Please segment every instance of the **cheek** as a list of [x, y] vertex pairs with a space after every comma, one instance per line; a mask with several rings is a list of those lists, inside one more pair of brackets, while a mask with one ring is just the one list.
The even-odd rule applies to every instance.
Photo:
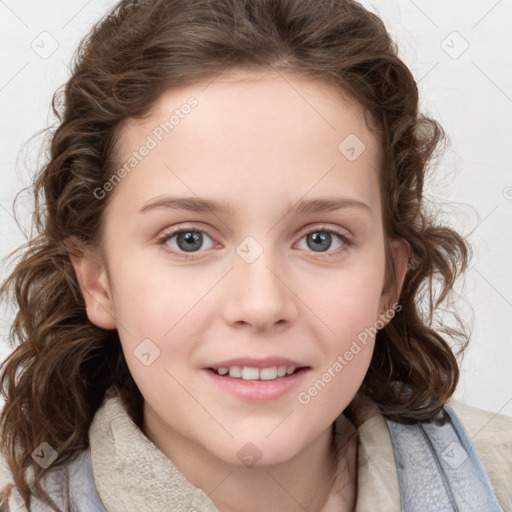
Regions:
[[188, 320], [195, 313], [198, 300], [207, 290], [206, 283], [197, 283], [176, 270], [149, 265], [142, 265], [135, 255], [120, 262], [115, 270], [111, 272], [114, 308], [121, 343], [128, 368], [138, 387], [146, 398], [151, 397], [156, 401], [163, 399], [162, 389], [166, 391], [165, 396], [173, 396], [173, 403], [178, 407], [191, 406], [178, 383], [187, 370], [187, 363], [195, 346], [193, 327]]
[[[118, 330], [127, 364], [132, 375], [140, 388], [155, 389], [159, 390], [175, 384], [168, 371], [180, 379], [187, 371], [191, 356], [201, 341], [197, 320], [198, 314], [201, 318], [205, 313], [203, 299], [219, 277], [213, 276], [198, 277], [189, 269], [179, 269], [164, 265], [140, 264], [143, 259], [134, 254], [130, 257], [117, 261], [117, 266], [111, 265], [111, 277], [114, 307]], [[180, 395], [178, 385], [175, 392]]]
[[333, 420], [350, 402], [356, 394], [362, 383], [370, 363], [373, 349], [373, 341], [369, 341], [364, 344], [356, 341], [345, 350], [336, 352], [320, 371], [316, 373], [297, 395], [297, 400], [299, 407], [304, 408], [307, 413], [313, 416], [327, 416], [326, 424]]
[[[308, 293], [312, 305], [311, 309], [315, 309], [328, 328], [332, 335], [333, 343], [338, 339], [349, 340], [358, 335], [361, 331], [374, 325], [380, 312], [380, 302], [384, 280], [384, 253], [380, 251], [372, 257], [366, 257], [357, 263], [328, 276], [320, 282], [316, 281], [317, 287], [309, 283], [309, 293], [305, 287], [303, 292]], [[316, 290], [312, 294], [311, 290]]]
[[317, 314], [325, 328], [317, 338], [321, 341], [324, 358], [322, 367], [316, 377], [321, 379], [323, 383], [329, 383], [329, 391], [323, 395], [339, 394], [341, 389], [344, 396], [351, 393], [355, 394], [369, 366], [373, 351], [375, 335], [380, 326], [380, 300], [384, 278], [384, 252], [377, 249], [373, 252], [369, 252], [354, 265], [339, 272], [335, 277], [325, 281], [321, 293], [319, 287], [314, 294], [309, 293], [311, 307]]
[[208, 282], [204, 279], [198, 279], [186, 270], [162, 266], [143, 264], [141, 259], [135, 257], [121, 262], [112, 273], [112, 283], [114, 307], [116, 318], [128, 332], [141, 336], [154, 336], [158, 338], [164, 338], [174, 326], [192, 310], [200, 298], [205, 295], [208, 290]]
[[331, 421], [348, 405], [359, 389], [368, 369], [372, 357], [378, 324], [379, 303], [382, 275], [378, 266], [376, 268], [349, 272], [340, 276], [339, 282], [333, 283], [327, 288], [325, 293], [315, 295], [316, 306], [323, 323], [327, 328], [318, 333], [316, 338], [322, 354], [322, 360], [316, 371], [297, 395], [297, 401], [309, 414], [322, 416]]

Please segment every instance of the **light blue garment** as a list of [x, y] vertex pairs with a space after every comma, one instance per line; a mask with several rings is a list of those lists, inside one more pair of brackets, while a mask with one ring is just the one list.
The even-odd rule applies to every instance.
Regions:
[[[43, 487], [48, 494], [55, 502], [62, 511], [69, 512], [107, 512], [103, 505], [97, 492], [92, 468], [90, 448], [79, 453], [76, 458], [65, 466], [48, 474], [44, 481]], [[26, 512], [26, 508], [17, 490], [14, 488], [9, 499], [8, 512]], [[51, 507], [37, 498], [32, 496], [30, 512], [54, 512]], [[71, 508], [69, 508], [65, 490], [62, 486], [64, 481], [68, 486]]]
[[435, 418], [412, 425], [405, 425], [386, 419], [392, 441], [399, 480], [401, 504], [401, 512], [503, 512], [484, 468], [468, 435], [451, 407], [445, 404], [444, 407]]

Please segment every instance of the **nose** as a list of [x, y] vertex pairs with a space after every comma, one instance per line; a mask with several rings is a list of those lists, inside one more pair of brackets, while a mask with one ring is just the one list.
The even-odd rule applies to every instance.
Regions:
[[284, 270], [282, 262], [278, 262], [270, 251], [264, 251], [255, 261], [249, 262], [235, 254], [234, 267], [225, 283], [226, 289], [224, 307], [225, 320], [229, 325], [237, 327], [248, 326], [257, 331], [263, 331], [275, 329], [284, 329], [292, 324], [298, 315], [297, 298], [293, 292], [293, 287], [287, 278], [289, 273]]

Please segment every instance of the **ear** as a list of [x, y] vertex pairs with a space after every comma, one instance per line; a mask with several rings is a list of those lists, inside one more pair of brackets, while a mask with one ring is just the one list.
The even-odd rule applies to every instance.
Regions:
[[110, 285], [105, 264], [102, 257], [94, 251], [87, 251], [87, 253], [80, 256], [69, 255], [75, 272], [81, 292], [84, 298], [88, 319], [95, 325], [104, 329], [116, 329], [116, 323]]
[[385, 320], [386, 325], [391, 319], [389, 312], [393, 306], [399, 299], [405, 278], [411, 254], [411, 249], [409, 243], [404, 239], [398, 238], [391, 240], [390, 245], [391, 256], [394, 267], [395, 289], [393, 289], [392, 283], [384, 289], [381, 298], [381, 319]]

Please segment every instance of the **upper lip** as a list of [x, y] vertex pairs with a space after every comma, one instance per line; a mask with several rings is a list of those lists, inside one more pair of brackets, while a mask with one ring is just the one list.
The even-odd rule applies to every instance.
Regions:
[[235, 366], [259, 368], [267, 368], [277, 366], [293, 366], [297, 368], [308, 366], [298, 362], [287, 358], [279, 357], [254, 358], [248, 357], [241, 357], [227, 360], [209, 366], [209, 368], [217, 369], [221, 367], [225, 367], [227, 368]]

